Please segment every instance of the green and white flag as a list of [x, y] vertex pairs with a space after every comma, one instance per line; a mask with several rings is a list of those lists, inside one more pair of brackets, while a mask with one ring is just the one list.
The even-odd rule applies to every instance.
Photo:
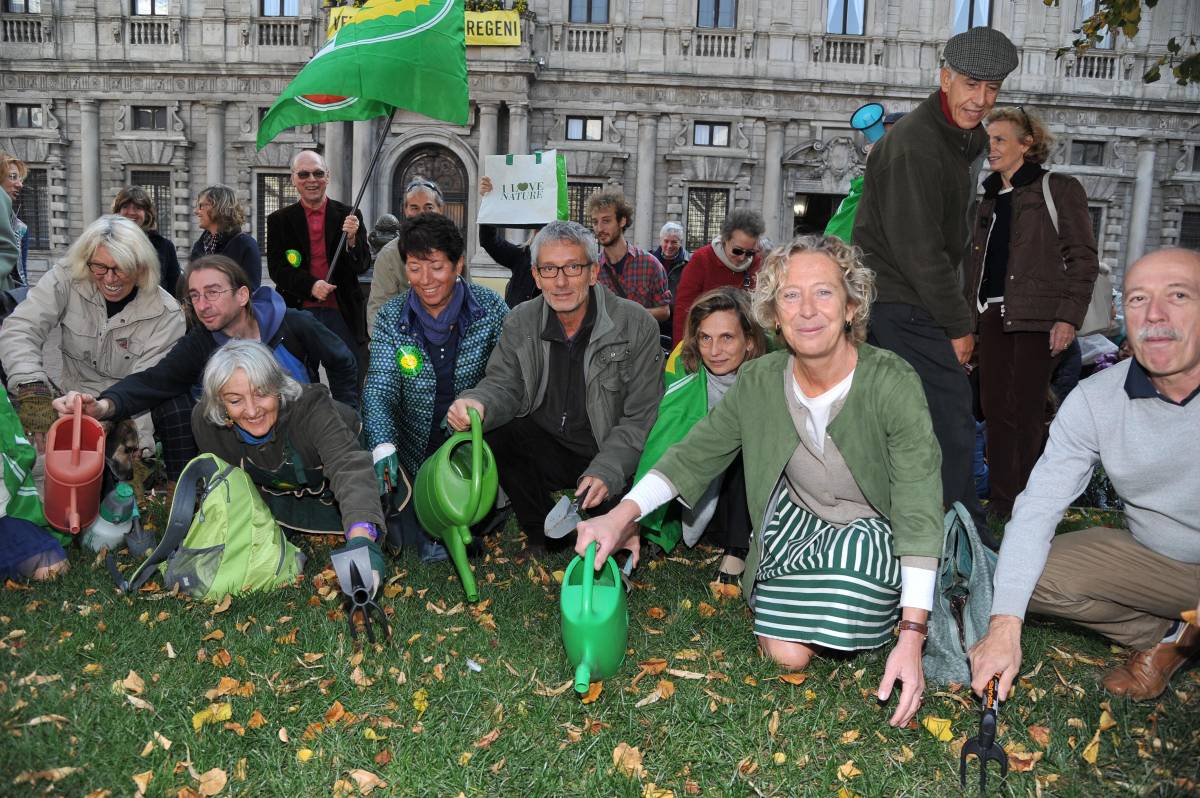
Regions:
[[260, 150], [281, 131], [296, 126], [334, 121], [363, 120], [388, 115], [393, 108], [406, 109], [455, 124], [466, 124], [469, 114], [463, 0], [368, 0], [360, 8], [335, 8], [327, 41], [297, 75], [261, 120], [256, 144]]

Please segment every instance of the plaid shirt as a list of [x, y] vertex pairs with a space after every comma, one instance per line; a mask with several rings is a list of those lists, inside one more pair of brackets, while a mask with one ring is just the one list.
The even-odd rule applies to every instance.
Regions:
[[637, 303], [647, 308], [666, 306], [671, 303], [671, 293], [668, 287], [666, 271], [662, 265], [651, 253], [634, 246], [629, 246], [624, 267], [619, 277], [613, 267], [607, 262], [605, 254], [601, 249], [599, 282], [614, 293]]

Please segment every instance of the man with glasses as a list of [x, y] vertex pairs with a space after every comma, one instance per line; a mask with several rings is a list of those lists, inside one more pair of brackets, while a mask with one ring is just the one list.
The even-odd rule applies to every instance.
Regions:
[[599, 288], [599, 254], [596, 239], [578, 223], [555, 220], [544, 227], [532, 240], [533, 277], [542, 295], [516, 306], [505, 318], [499, 341], [491, 355], [482, 382], [458, 396], [447, 413], [448, 424], [457, 431], [469, 428], [469, 408], [478, 411], [497, 464], [500, 481], [533, 553], [545, 551], [544, 518], [552, 508], [551, 491], [572, 488], [582, 510], [612, 505], [622, 494], [636, 467], [662, 395], [662, 357], [656, 321], [638, 305]]
[[[308, 313], [286, 307], [283, 298], [269, 286], [261, 286], [252, 293], [249, 281], [241, 267], [226, 256], [217, 254], [199, 257], [188, 265], [182, 278], [188, 290], [184, 298], [196, 322], [154, 366], [128, 375], [94, 396], [82, 393], [84, 412], [98, 419], [120, 419], [135, 415], [175, 397], [182, 397], [192, 404], [199, 395], [200, 379], [210, 356], [230, 339], [258, 340], [269, 347], [288, 374], [301, 383], [317, 382], [318, 367], [325, 367], [333, 398], [356, 409], [358, 405], [356, 365], [352, 354], [338, 338]], [[54, 401], [54, 409], [63, 416], [73, 411], [74, 393]]]
[[762, 259], [759, 249], [759, 242], [765, 231], [765, 223], [761, 214], [753, 210], [739, 209], [730, 212], [723, 222], [720, 235], [694, 252], [682, 273], [672, 311], [672, 339], [675, 344], [682, 340], [687, 316], [696, 298], [710, 290], [725, 286], [739, 288], [748, 291], [753, 288]]
[[985, 518], [974, 489], [972, 468], [975, 432], [971, 390], [966, 371], [974, 346], [971, 314], [961, 287], [963, 263], [970, 240], [978, 174], [988, 149], [988, 136], [981, 123], [994, 105], [1003, 81], [1018, 65], [1018, 52], [1007, 36], [992, 28], [978, 27], [952, 37], [946, 45], [939, 89], [906, 115], [870, 150], [865, 183], [852, 235], [853, 243], [864, 251], [864, 263], [876, 273], [877, 298], [871, 310], [869, 343], [895, 352], [910, 363], [922, 380], [936, 437], [941, 447], [944, 502], [961, 501], [970, 511], [986, 543], [990, 543]]
[[[299, 201], [272, 213], [267, 220], [268, 271], [288, 307], [307, 310], [339, 337], [354, 356], [362, 374], [366, 359], [359, 356], [359, 347], [367, 341], [365, 303], [357, 279], [372, 263], [365, 232], [360, 235], [362, 221], [361, 212], [350, 213], [350, 207], [327, 197], [329, 170], [322, 156], [312, 150], [303, 150], [292, 159], [291, 180], [299, 195]], [[347, 239], [331, 278], [329, 273], [339, 241], [344, 232]]]
[[599, 282], [620, 297], [631, 300], [647, 309], [656, 321], [662, 322], [670, 318], [671, 293], [668, 288], [666, 271], [660, 262], [650, 253], [625, 241], [624, 233], [632, 221], [633, 210], [624, 196], [618, 191], [598, 191], [589, 196], [585, 209], [597, 241], [602, 250], [599, 266]]

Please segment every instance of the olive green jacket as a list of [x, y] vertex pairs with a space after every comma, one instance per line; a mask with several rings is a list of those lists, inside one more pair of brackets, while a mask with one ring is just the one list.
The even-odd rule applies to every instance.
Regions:
[[[858, 347], [858, 362], [850, 390], [827, 430], [868, 502], [891, 523], [895, 556], [939, 557], [942, 549], [943, 520], [939, 446], [935, 438], [921, 382], [911, 366], [891, 352], [863, 344]], [[683, 439], [664, 454], [653, 470], [668, 480], [689, 506], [699, 500], [709, 483], [727, 468], [740, 450], [743, 455], [748, 506], [754, 529], [742, 586], [744, 595], [749, 597], [762, 552], [761, 531], [770, 513], [788, 461], [801, 442], [788, 410], [785, 391], [792, 391], [788, 352], [780, 350], [744, 364], [728, 393]]]

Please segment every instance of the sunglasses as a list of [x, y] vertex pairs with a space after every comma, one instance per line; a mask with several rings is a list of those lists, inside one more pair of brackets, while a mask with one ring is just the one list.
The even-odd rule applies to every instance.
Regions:
[[306, 170], [294, 173], [296, 177], [302, 180], [307, 180], [311, 177], [318, 180], [326, 178], [327, 173], [323, 170], [318, 169], [310, 171]]
[[750, 256], [755, 254], [756, 250], [752, 248], [750, 249], [746, 249], [739, 247], [730, 247], [728, 251], [734, 256], [740, 258]]

